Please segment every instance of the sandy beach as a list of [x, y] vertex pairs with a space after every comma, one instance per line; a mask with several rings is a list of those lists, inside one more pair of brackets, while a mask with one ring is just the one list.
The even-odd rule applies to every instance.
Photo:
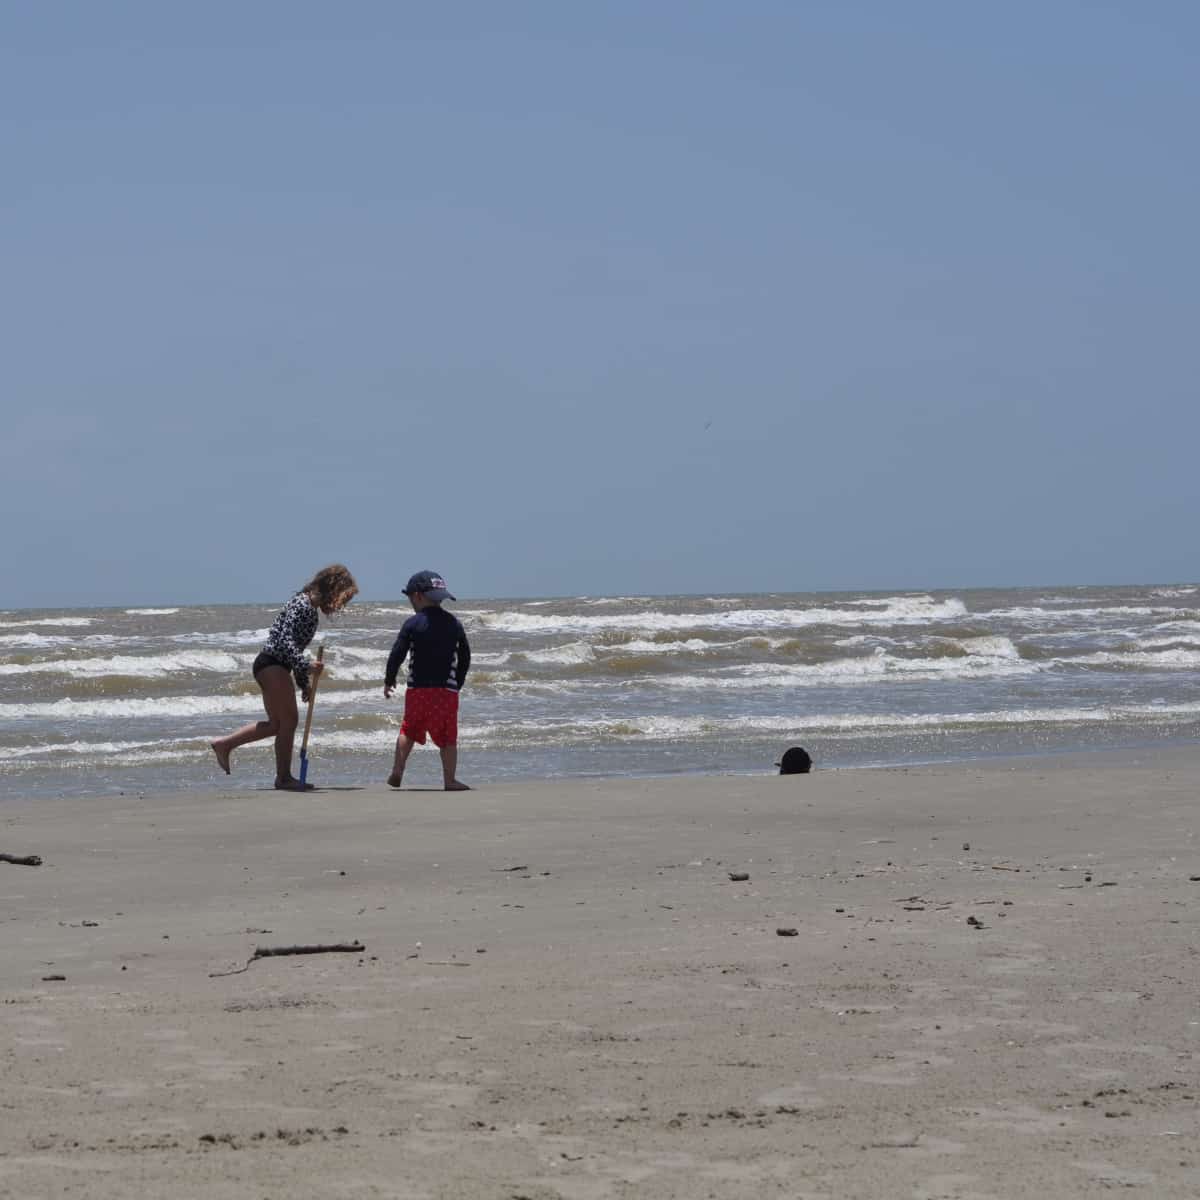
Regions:
[[[1108, 1187], [1173, 1198], [1200, 1193], [1199, 752], [1172, 750], [899, 770], [853, 770], [790, 778], [729, 776], [510, 784], [457, 795], [370, 787], [292, 795], [259, 789], [248, 775], [192, 793], [61, 799], [7, 797], [0, 806], [0, 853], [42, 856], [40, 867], [0, 863], [1, 1197], [403, 1197], [407, 1200], [755, 1197], [1091, 1197]], [[255, 949], [359, 941], [363, 952], [256, 958]]]

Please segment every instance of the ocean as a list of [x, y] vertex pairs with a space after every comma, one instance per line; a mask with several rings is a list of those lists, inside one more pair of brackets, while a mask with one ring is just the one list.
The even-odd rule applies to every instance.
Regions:
[[[475, 657], [460, 711], [460, 778], [476, 784], [503, 779], [647, 774], [768, 772], [787, 745], [804, 745], [819, 768], [894, 765], [1186, 742], [1200, 735], [1200, 585], [878, 592], [464, 601], [450, 606], [467, 628]], [[0, 611], [0, 789], [8, 795], [213, 789], [225, 785], [207, 743], [263, 712], [249, 667], [284, 596], [276, 604]], [[394, 635], [411, 610], [401, 601], [353, 603], [318, 632], [330, 669], [320, 684], [310, 748], [310, 780], [352, 786], [385, 779], [403, 701], [382, 697], [383, 670]], [[269, 741], [236, 751], [233, 774], [241, 785], [272, 780]], [[441, 779], [431, 746], [411, 758], [405, 784], [434, 787]]]

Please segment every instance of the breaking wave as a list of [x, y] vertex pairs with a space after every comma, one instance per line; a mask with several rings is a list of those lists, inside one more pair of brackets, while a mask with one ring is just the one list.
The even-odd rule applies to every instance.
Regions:
[[887, 625], [926, 624], [963, 617], [968, 613], [965, 605], [958, 599], [936, 600], [928, 595], [877, 601], [878, 610], [820, 608], [745, 609], [714, 612], [667, 613], [659, 611], [644, 611], [610, 615], [563, 614], [545, 615], [511, 612], [481, 614], [480, 621], [487, 629], [514, 634], [590, 633], [607, 630], [669, 631], [708, 628], [719, 630], [743, 630], [796, 629], [824, 625]]
[[192, 651], [153, 656], [120, 656], [88, 658], [50, 659], [27, 663], [0, 663], [0, 675], [56, 674], [77, 677], [119, 676], [133, 678], [159, 678], [175, 674], [191, 674], [204, 672], [227, 673], [240, 669], [251, 660], [216, 651]]
[[22, 620], [0, 620], [0, 628], [15, 628], [39, 626], [58, 627], [85, 627], [94, 623], [94, 618], [86, 617], [61, 617], [57, 618], [45, 618]]

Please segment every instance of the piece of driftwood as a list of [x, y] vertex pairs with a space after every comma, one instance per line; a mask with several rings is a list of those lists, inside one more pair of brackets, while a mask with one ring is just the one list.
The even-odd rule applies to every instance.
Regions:
[[41, 866], [43, 861], [40, 855], [17, 856], [0, 853], [0, 862], [5, 862], [17, 865], [36, 866]]
[[265, 957], [330, 953], [360, 953], [365, 951], [365, 943], [349, 943], [302, 945], [278, 947], [258, 947], [243, 967], [231, 971], [210, 973], [209, 978], [226, 976], [247, 971], [254, 961]]

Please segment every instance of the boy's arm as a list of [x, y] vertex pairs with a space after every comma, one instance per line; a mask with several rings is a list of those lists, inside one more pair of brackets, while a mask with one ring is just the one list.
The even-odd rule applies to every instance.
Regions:
[[471, 655], [470, 646], [465, 631], [459, 622], [456, 661], [456, 677], [458, 688], [462, 688], [469, 670], [471, 661]]
[[395, 687], [399, 670], [410, 648], [411, 642], [409, 625], [406, 621], [395, 641], [387, 662], [384, 691], [385, 698], [390, 696]]

